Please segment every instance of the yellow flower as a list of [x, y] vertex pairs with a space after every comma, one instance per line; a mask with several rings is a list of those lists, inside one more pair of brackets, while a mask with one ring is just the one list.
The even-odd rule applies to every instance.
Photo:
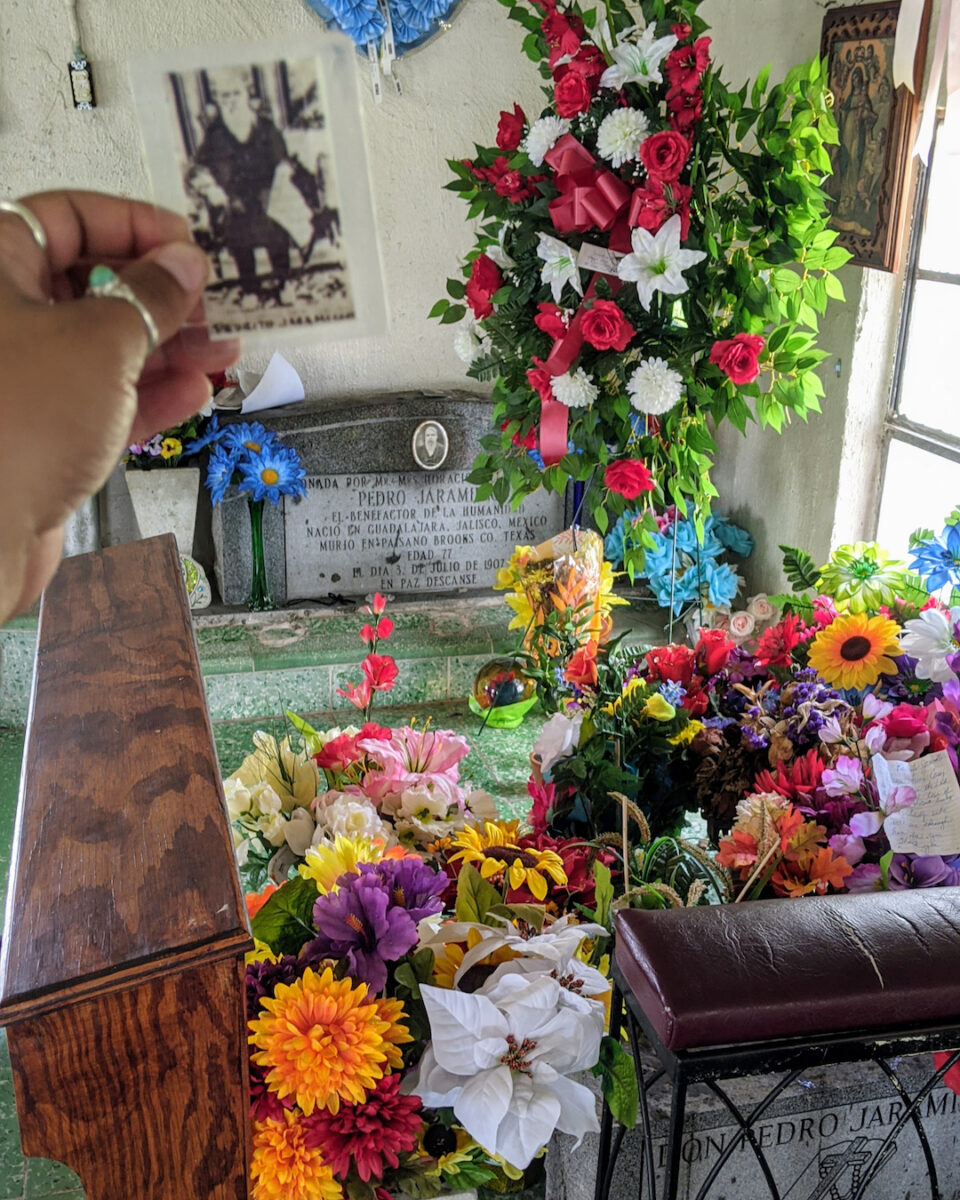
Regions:
[[517, 845], [519, 821], [505, 822], [484, 821], [482, 827], [468, 826], [453, 839], [453, 844], [459, 851], [450, 858], [451, 863], [458, 860], [477, 865], [482, 877], [487, 880], [497, 877], [504, 878], [512, 891], [525, 885], [537, 900], [544, 901], [548, 892], [547, 875], [561, 886], [568, 882], [561, 858], [555, 852], [522, 849]]
[[[452, 990], [455, 986], [455, 977], [463, 962], [465, 951], [461, 943], [446, 942], [435, 956], [433, 974], [433, 982], [436, 986]], [[522, 956], [507, 947], [502, 947], [481, 960], [481, 964], [489, 966], [497, 966]], [[476, 929], [469, 929], [467, 936], [467, 949], [472, 949], [481, 942], [482, 936]]]
[[308, 967], [302, 978], [289, 985], [277, 984], [275, 997], [261, 1000], [264, 1016], [249, 1022], [249, 1042], [257, 1048], [252, 1061], [267, 1068], [266, 1081], [281, 1099], [292, 1095], [306, 1116], [323, 1107], [337, 1114], [341, 1101], [360, 1104], [389, 1069], [390, 1060], [397, 1054], [388, 1048], [403, 1039], [382, 1014], [379, 1001], [365, 1002], [368, 988], [363, 983], [354, 988], [350, 979], [335, 980], [329, 966], [319, 975]]
[[643, 709], [643, 715], [650, 717], [655, 720], [663, 722], [672, 720], [676, 715], [676, 709], [658, 692], [649, 697]]
[[685, 728], [673, 737], [667, 739], [670, 745], [685, 746], [689, 744], [703, 728], [702, 723], [696, 720], [690, 720]]
[[254, 938], [254, 949], [248, 952], [245, 956], [245, 963], [248, 964], [260, 962], [275, 962], [279, 961], [279, 957], [272, 950], [269, 945], [263, 942], [258, 939]]
[[297, 1114], [285, 1110], [282, 1120], [270, 1120], [254, 1123], [251, 1174], [253, 1182], [253, 1200], [340, 1200], [343, 1194], [341, 1186], [334, 1178], [332, 1170], [324, 1161], [322, 1150], [316, 1145], [308, 1145], [304, 1125]]
[[238, 780], [248, 788], [259, 782], [268, 782], [281, 800], [283, 812], [290, 812], [297, 807], [309, 808], [319, 789], [319, 770], [311, 758], [303, 751], [294, 751], [285, 737], [278, 747], [275, 737], [258, 730], [253, 736], [256, 749], [244, 759], [240, 767], [228, 778]]
[[901, 629], [896, 622], [881, 616], [869, 617], [862, 612], [838, 617], [818, 633], [810, 648], [809, 663], [827, 683], [842, 688], [859, 689], [874, 685], [882, 674], [896, 675], [897, 668], [893, 659], [902, 653], [897, 639]]
[[321, 895], [337, 891], [336, 880], [345, 873], [359, 874], [359, 863], [376, 863], [383, 856], [384, 844], [381, 840], [371, 840], [361, 836], [351, 837], [336, 835], [334, 846], [320, 845], [307, 850], [304, 863], [297, 868], [302, 878], [314, 880]]
[[403, 1065], [402, 1052], [397, 1048], [401, 1045], [410, 1043], [414, 1040], [407, 1027], [401, 1022], [405, 1015], [403, 1001], [380, 997], [375, 1003], [379, 1017], [388, 1023], [388, 1027], [383, 1034], [383, 1049], [387, 1057], [387, 1074], [394, 1070], [400, 1070]]
[[181, 441], [174, 437], [166, 437], [161, 441], [160, 456], [164, 459], [168, 459], [180, 455], [183, 449]]

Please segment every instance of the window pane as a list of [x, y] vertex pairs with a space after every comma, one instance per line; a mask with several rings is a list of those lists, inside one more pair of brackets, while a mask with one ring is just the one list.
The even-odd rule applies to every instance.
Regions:
[[878, 525], [877, 541], [895, 557], [906, 558], [909, 536], [916, 528], [927, 528], [939, 533], [947, 516], [960, 502], [960, 464], [894, 438], [890, 444]]
[[960, 410], [956, 369], [957, 341], [960, 336], [960, 285], [917, 280], [908, 333], [907, 349], [903, 370], [900, 412], [908, 418], [927, 426], [960, 435]]
[[[960, 156], [935, 150], [933, 155], [924, 231], [920, 248], [919, 265], [923, 269], [960, 275], [960, 229], [956, 217], [957, 198], [960, 194]], [[943, 137], [941, 128], [937, 141], [938, 146]]]

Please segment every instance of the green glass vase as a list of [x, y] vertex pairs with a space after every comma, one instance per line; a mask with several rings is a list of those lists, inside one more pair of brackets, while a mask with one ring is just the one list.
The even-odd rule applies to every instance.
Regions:
[[267, 577], [263, 535], [263, 523], [264, 499], [256, 501], [251, 498], [248, 501], [250, 514], [252, 561], [252, 580], [247, 606], [250, 611], [262, 611], [274, 609], [276, 605], [270, 593]]

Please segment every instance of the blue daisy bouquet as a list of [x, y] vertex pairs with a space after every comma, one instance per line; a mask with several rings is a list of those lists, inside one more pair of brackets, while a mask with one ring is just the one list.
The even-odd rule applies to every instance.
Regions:
[[263, 508], [265, 501], [277, 506], [283, 496], [298, 499], [306, 493], [305, 471], [295, 450], [281, 442], [276, 435], [257, 422], [243, 422], [221, 427], [215, 413], [203, 435], [187, 445], [183, 456], [195, 454], [208, 447], [210, 452], [205, 481], [213, 506], [223, 503], [228, 487], [232, 484], [249, 499], [253, 565], [251, 591], [247, 602], [250, 609], [257, 611], [275, 608], [268, 585], [263, 540]]
[[754, 546], [754, 540], [747, 531], [716, 513], [704, 521], [702, 542], [698, 538], [693, 519], [679, 519], [675, 509], [671, 508], [657, 518], [657, 532], [644, 531], [643, 513], [636, 510], [624, 512], [605, 539], [605, 556], [615, 568], [623, 563], [627, 552], [643, 540], [645, 551], [643, 567], [634, 577], [646, 583], [661, 608], [671, 609], [677, 617], [689, 609], [710, 605], [718, 609], [730, 609], [744, 580], [724, 557], [731, 553], [742, 559], [750, 556]]

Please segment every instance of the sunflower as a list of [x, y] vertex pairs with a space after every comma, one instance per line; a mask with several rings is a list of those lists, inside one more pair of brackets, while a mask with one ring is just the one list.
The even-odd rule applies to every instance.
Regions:
[[249, 1023], [254, 1062], [268, 1069], [265, 1079], [281, 1100], [290, 1095], [307, 1116], [320, 1106], [336, 1114], [342, 1101], [360, 1104], [398, 1056], [393, 1046], [404, 1036], [392, 1028], [382, 1001], [366, 1002], [367, 990], [365, 983], [354, 988], [349, 978], [336, 981], [329, 966], [319, 975], [309, 968], [292, 984], [277, 984], [275, 996], [262, 998], [263, 1016]]
[[[448, 942], [436, 951], [433, 970], [433, 982], [435, 986], [450, 990], [456, 987], [456, 976], [462, 965], [466, 952], [462, 943]], [[516, 952], [507, 947], [502, 947], [482, 960], [483, 965], [492, 968], [520, 957]], [[476, 929], [470, 929], [467, 935], [466, 950], [472, 949], [482, 941], [482, 936]]]
[[896, 622], [881, 616], [868, 617], [861, 613], [839, 617], [818, 633], [810, 648], [809, 663], [828, 684], [845, 688], [861, 689], [875, 684], [881, 674], [895, 675], [898, 671], [893, 659], [902, 653], [897, 639], [901, 629]]
[[537, 900], [544, 901], [548, 892], [547, 875], [561, 887], [568, 882], [561, 857], [554, 852], [520, 848], [517, 844], [519, 833], [519, 822], [484, 821], [482, 826], [468, 826], [453, 839], [453, 845], [459, 850], [449, 860], [475, 864], [483, 878], [488, 880], [498, 877], [505, 879], [511, 890], [517, 890], [525, 885]]
[[343, 1193], [319, 1147], [309, 1143], [302, 1119], [295, 1113], [284, 1110], [282, 1119], [254, 1122], [251, 1170], [253, 1200], [340, 1200]]

